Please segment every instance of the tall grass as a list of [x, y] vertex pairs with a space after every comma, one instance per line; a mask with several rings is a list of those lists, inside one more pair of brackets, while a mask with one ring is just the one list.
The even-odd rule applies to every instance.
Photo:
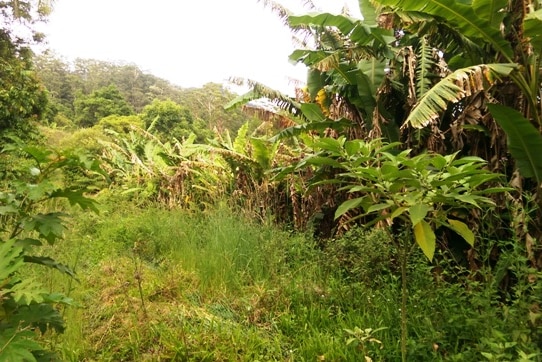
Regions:
[[[167, 210], [155, 205], [138, 207], [113, 195], [106, 195], [100, 216], [78, 213], [64, 243], [56, 244], [54, 252], [60, 260], [76, 269], [81, 283], [75, 283], [56, 274], [37, 275], [57, 290], [61, 287], [80, 305], [64, 311], [68, 327], [63, 335], [47, 337], [66, 361], [157, 361], [161, 360], [234, 361], [315, 361], [360, 361], [368, 357], [375, 361], [392, 361], [400, 359], [400, 288], [394, 249], [382, 233], [354, 231], [339, 239], [317, 244], [309, 235], [288, 232], [270, 224], [256, 223], [241, 217], [224, 206], [198, 211]], [[496, 285], [473, 280], [458, 282], [459, 270], [453, 283], [435, 282], [432, 268], [420, 254], [410, 260], [409, 279], [409, 357], [418, 361], [459, 360], [483, 360], [484, 356], [519, 356], [520, 352], [538, 359], [536, 333], [528, 331], [536, 325], [526, 323], [525, 315], [534, 302], [528, 305], [504, 307]], [[448, 260], [445, 255], [437, 255], [442, 261]], [[501, 351], [505, 342], [510, 350]]]

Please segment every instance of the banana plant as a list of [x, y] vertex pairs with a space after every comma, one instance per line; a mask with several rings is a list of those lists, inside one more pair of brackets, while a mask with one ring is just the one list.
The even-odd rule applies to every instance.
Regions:
[[197, 136], [193, 135], [182, 141], [163, 142], [151, 133], [138, 127], [133, 127], [128, 134], [118, 134], [112, 131], [115, 141], [104, 145], [103, 163], [113, 181], [123, 185], [126, 194], [130, 193], [140, 196], [144, 199], [155, 199], [171, 206], [191, 207], [196, 204], [210, 202], [224, 195], [229, 176], [224, 164], [211, 157], [202, 156], [200, 147], [194, 143]]
[[[531, 0], [515, 3], [502, 0], [481, 0], [469, 2], [461, 2], [450, 0], [434, 0], [423, 2], [408, 0], [376, 0], [379, 12], [391, 17], [393, 26], [407, 34], [416, 33], [417, 37], [424, 36], [432, 47], [441, 51], [442, 61], [446, 63], [447, 72], [418, 98], [405, 121], [404, 128], [412, 127], [416, 129], [443, 127], [446, 111], [454, 116], [452, 133], [461, 133], [457, 126], [462, 125], [464, 130], [471, 129], [484, 130], [491, 138], [495, 156], [502, 159], [508, 150], [512, 155], [521, 174], [525, 177], [534, 179], [539, 186], [542, 181], [539, 171], [542, 167], [542, 157], [532, 149], [542, 147], [542, 109], [540, 105], [542, 44], [540, 32], [542, 25], [542, 3], [537, 0]], [[499, 130], [487, 123], [488, 112], [506, 133], [508, 147], [503, 149], [499, 144]], [[470, 107], [470, 101], [483, 95], [475, 107]], [[464, 122], [466, 114], [478, 114], [473, 117], [467, 117], [468, 123]], [[485, 106], [497, 102], [500, 106]]]

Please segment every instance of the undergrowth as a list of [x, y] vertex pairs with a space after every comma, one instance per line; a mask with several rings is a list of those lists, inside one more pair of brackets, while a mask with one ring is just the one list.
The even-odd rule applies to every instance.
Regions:
[[[110, 192], [101, 196], [102, 207], [100, 215], [78, 214], [72, 221], [71, 235], [64, 243], [54, 246], [56, 255], [77, 272], [80, 284], [54, 273], [41, 275], [52, 288], [61, 289], [79, 304], [63, 311], [68, 327], [63, 335], [48, 335], [46, 341], [67, 361], [338, 361], [394, 361], [400, 359], [400, 285], [394, 250], [383, 232], [354, 230], [341, 238], [323, 243], [303, 234], [290, 232], [242, 218], [224, 206], [199, 210], [167, 210], [155, 205], [136, 207]], [[524, 280], [515, 290], [523, 295], [500, 295], [498, 284], [490, 282], [495, 268], [480, 269], [478, 279], [463, 279], [460, 268], [444, 252], [438, 256], [448, 274], [436, 279], [434, 267], [426, 262], [423, 255], [414, 255], [409, 265], [409, 358], [419, 361], [512, 360], [535, 361], [540, 357], [540, 321], [536, 296], [540, 291], [540, 280]], [[525, 264], [516, 260], [515, 269]]]

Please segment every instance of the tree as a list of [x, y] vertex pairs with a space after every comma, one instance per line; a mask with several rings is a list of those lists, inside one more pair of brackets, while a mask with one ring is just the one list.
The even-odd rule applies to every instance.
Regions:
[[[20, 136], [28, 135], [30, 121], [41, 119], [47, 103], [45, 92], [37, 80], [32, 69], [32, 53], [28, 45], [34, 42], [41, 41], [42, 35], [33, 30], [33, 25], [47, 15], [49, 10], [48, 2], [20, 1], [8, 1], [0, 4], [0, 14], [3, 20], [0, 29], [0, 134], [9, 131], [17, 131]], [[23, 34], [22, 28], [28, 29], [29, 36]]]
[[16, 130], [21, 135], [27, 132], [30, 120], [37, 120], [41, 119], [47, 103], [46, 95], [44, 90], [40, 85], [31, 69], [31, 60], [29, 51], [12, 43], [8, 32], [0, 30], [0, 132], [4, 133], [9, 130]]
[[73, 118], [74, 114], [74, 102], [76, 94], [76, 82], [69, 68], [69, 64], [64, 61], [53, 54], [46, 53], [39, 56], [34, 56], [33, 59], [37, 76], [42, 84], [46, 87], [49, 98], [49, 104], [48, 121], [52, 121], [55, 116], [60, 113], [67, 117]]
[[178, 96], [178, 103], [190, 109], [195, 118], [200, 119], [204, 122], [209, 129], [216, 129], [221, 133], [228, 129], [233, 135], [250, 118], [239, 110], [225, 111], [224, 106], [237, 96], [220, 84], [214, 83], [207, 83], [201, 88], [190, 88], [181, 90]]
[[167, 100], [163, 101], [155, 99], [152, 103], [144, 108], [141, 116], [147, 129], [152, 132], [156, 132], [162, 139], [181, 138], [187, 138], [192, 132], [196, 135], [198, 141], [203, 141], [211, 134], [204, 124], [195, 120], [190, 110], [178, 104], [171, 100]]
[[82, 127], [90, 127], [98, 123], [103, 118], [112, 115], [127, 116], [133, 114], [133, 110], [116, 87], [113, 85], [99, 89], [87, 96], [80, 94], [75, 101], [75, 112], [76, 122]]

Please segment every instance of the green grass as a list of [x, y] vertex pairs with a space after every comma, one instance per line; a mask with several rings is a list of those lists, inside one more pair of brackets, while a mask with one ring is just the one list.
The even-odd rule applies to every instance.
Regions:
[[[205, 211], [167, 210], [151, 205], [140, 207], [112, 198], [103, 202], [101, 215], [76, 214], [66, 240], [46, 250], [77, 271], [81, 283], [76, 283], [54, 272], [37, 275], [53, 290], [60, 290], [72, 297], [79, 306], [66, 309], [64, 314], [68, 327], [64, 335], [46, 336], [52, 348], [67, 361], [359, 361], [367, 356], [376, 361], [394, 361], [399, 359], [400, 286], [393, 249], [382, 234], [377, 232], [354, 232], [324, 245], [317, 243], [308, 235], [284, 231], [273, 225], [264, 225], [242, 218], [224, 206]], [[483, 360], [482, 352], [489, 353], [499, 347], [497, 343], [513, 341], [513, 329], [525, 341], [510, 350], [515, 357], [520, 348], [526, 352], [538, 352], [533, 336], [540, 334], [516, 330], [524, 321], [525, 307], [512, 309], [518, 316], [507, 319], [508, 327], [503, 324], [502, 304], [498, 304], [495, 290], [481, 284], [461, 285], [434, 282], [432, 268], [420, 254], [411, 259], [409, 274], [409, 359], [420, 361], [457, 360]], [[359, 335], [348, 343], [350, 336], [346, 330], [382, 328], [367, 338]], [[489, 323], [504, 335], [497, 335], [486, 327]]]

